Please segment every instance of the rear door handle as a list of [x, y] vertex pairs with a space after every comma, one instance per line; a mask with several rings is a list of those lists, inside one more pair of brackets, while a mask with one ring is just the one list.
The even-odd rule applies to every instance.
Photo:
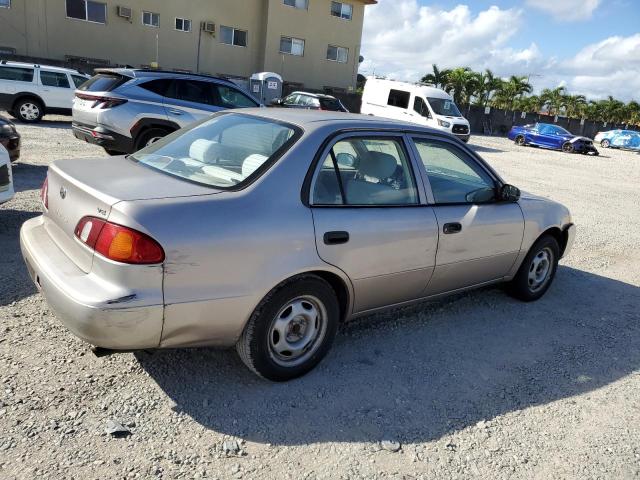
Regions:
[[178, 110], [172, 109], [169, 110], [169, 111], [171, 114], [178, 115], [178, 116], [183, 114], [183, 112]]
[[455, 223], [448, 223], [444, 224], [443, 231], [444, 234], [453, 234], [461, 232], [462, 228], [461, 224], [457, 222], [453, 222]]
[[349, 233], [345, 231], [333, 231], [331, 232], [326, 232], [324, 235], [324, 243], [327, 245], [332, 245], [343, 244], [348, 242], [350, 238]]

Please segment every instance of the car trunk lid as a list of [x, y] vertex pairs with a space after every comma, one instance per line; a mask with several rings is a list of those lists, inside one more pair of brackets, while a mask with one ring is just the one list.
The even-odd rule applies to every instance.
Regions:
[[219, 190], [193, 184], [145, 166], [125, 157], [112, 157], [107, 159], [77, 159], [56, 161], [50, 166], [48, 174], [48, 208], [45, 214], [45, 226], [50, 236], [66, 255], [84, 272], [90, 272], [93, 260], [94, 252], [75, 237], [75, 229], [79, 221], [86, 216], [108, 219], [113, 205], [122, 201], [144, 200], [216, 194]]
[[119, 102], [125, 102], [127, 100], [110, 92], [134, 78], [134, 74], [126, 69], [100, 69], [96, 75], [82, 85], [76, 90], [73, 105], [73, 119], [74, 123], [80, 126], [86, 126], [95, 127], [98, 123], [98, 116], [105, 108], [111, 106], [117, 106]]

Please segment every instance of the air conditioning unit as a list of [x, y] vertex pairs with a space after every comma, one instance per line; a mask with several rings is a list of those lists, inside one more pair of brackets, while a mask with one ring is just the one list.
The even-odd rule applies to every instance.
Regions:
[[132, 9], [129, 7], [122, 6], [118, 6], [117, 9], [117, 15], [122, 18], [124, 18], [130, 20], [132, 17]]
[[215, 34], [215, 22], [203, 21], [201, 24], [202, 31], [212, 34]]

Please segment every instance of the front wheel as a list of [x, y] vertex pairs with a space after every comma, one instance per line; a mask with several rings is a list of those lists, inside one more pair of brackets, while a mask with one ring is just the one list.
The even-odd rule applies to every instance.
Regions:
[[573, 144], [569, 142], [565, 142], [562, 146], [562, 151], [566, 153], [572, 153], [574, 152], [574, 148]]
[[550, 286], [556, 274], [560, 253], [559, 245], [556, 239], [550, 235], [544, 235], [534, 243], [513, 280], [507, 284], [507, 290], [510, 295], [516, 298], [528, 302], [537, 300], [543, 296]]
[[305, 275], [296, 278], [276, 288], [265, 297], [255, 310], [236, 346], [238, 353], [245, 364], [256, 374], [271, 381], [287, 381], [303, 375], [313, 369], [324, 357], [330, 349], [337, 331], [340, 314], [340, 310], [336, 295], [332, 287], [322, 279], [314, 275]]
[[609, 148], [610, 146], [610, 141], [607, 139], [605, 139], [601, 141], [601, 146], [604, 148]]
[[525, 146], [525, 140], [524, 136], [520, 135], [518, 135], [515, 139], [515, 141], [516, 145], [521, 146]]
[[171, 132], [161, 128], [151, 128], [143, 132], [138, 136], [135, 143], [135, 147], [136, 151], [140, 150], [154, 143], [167, 135]]

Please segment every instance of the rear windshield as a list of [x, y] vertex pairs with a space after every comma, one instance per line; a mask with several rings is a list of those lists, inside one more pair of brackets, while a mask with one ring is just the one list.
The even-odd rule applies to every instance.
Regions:
[[320, 98], [320, 103], [322, 110], [337, 111], [343, 111], [343, 109], [339, 101], [336, 99]]
[[444, 99], [440, 98], [428, 97], [427, 99], [433, 110], [435, 114], [445, 116], [460, 117], [462, 116], [456, 105], [452, 100]]
[[134, 160], [171, 175], [197, 183], [220, 188], [239, 188], [258, 176], [271, 165], [271, 161], [286, 151], [299, 138], [299, 130], [291, 125], [248, 115], [227, 113], [220, 114], [186, 129], [174, 133], [145, 148], [131, 156]]
[[87, 81], [80, 86], [79, 90], [83, 91], [98, 92], [108, 92], [127, 82], [130, 78], [115, 74], [98, 74]]

